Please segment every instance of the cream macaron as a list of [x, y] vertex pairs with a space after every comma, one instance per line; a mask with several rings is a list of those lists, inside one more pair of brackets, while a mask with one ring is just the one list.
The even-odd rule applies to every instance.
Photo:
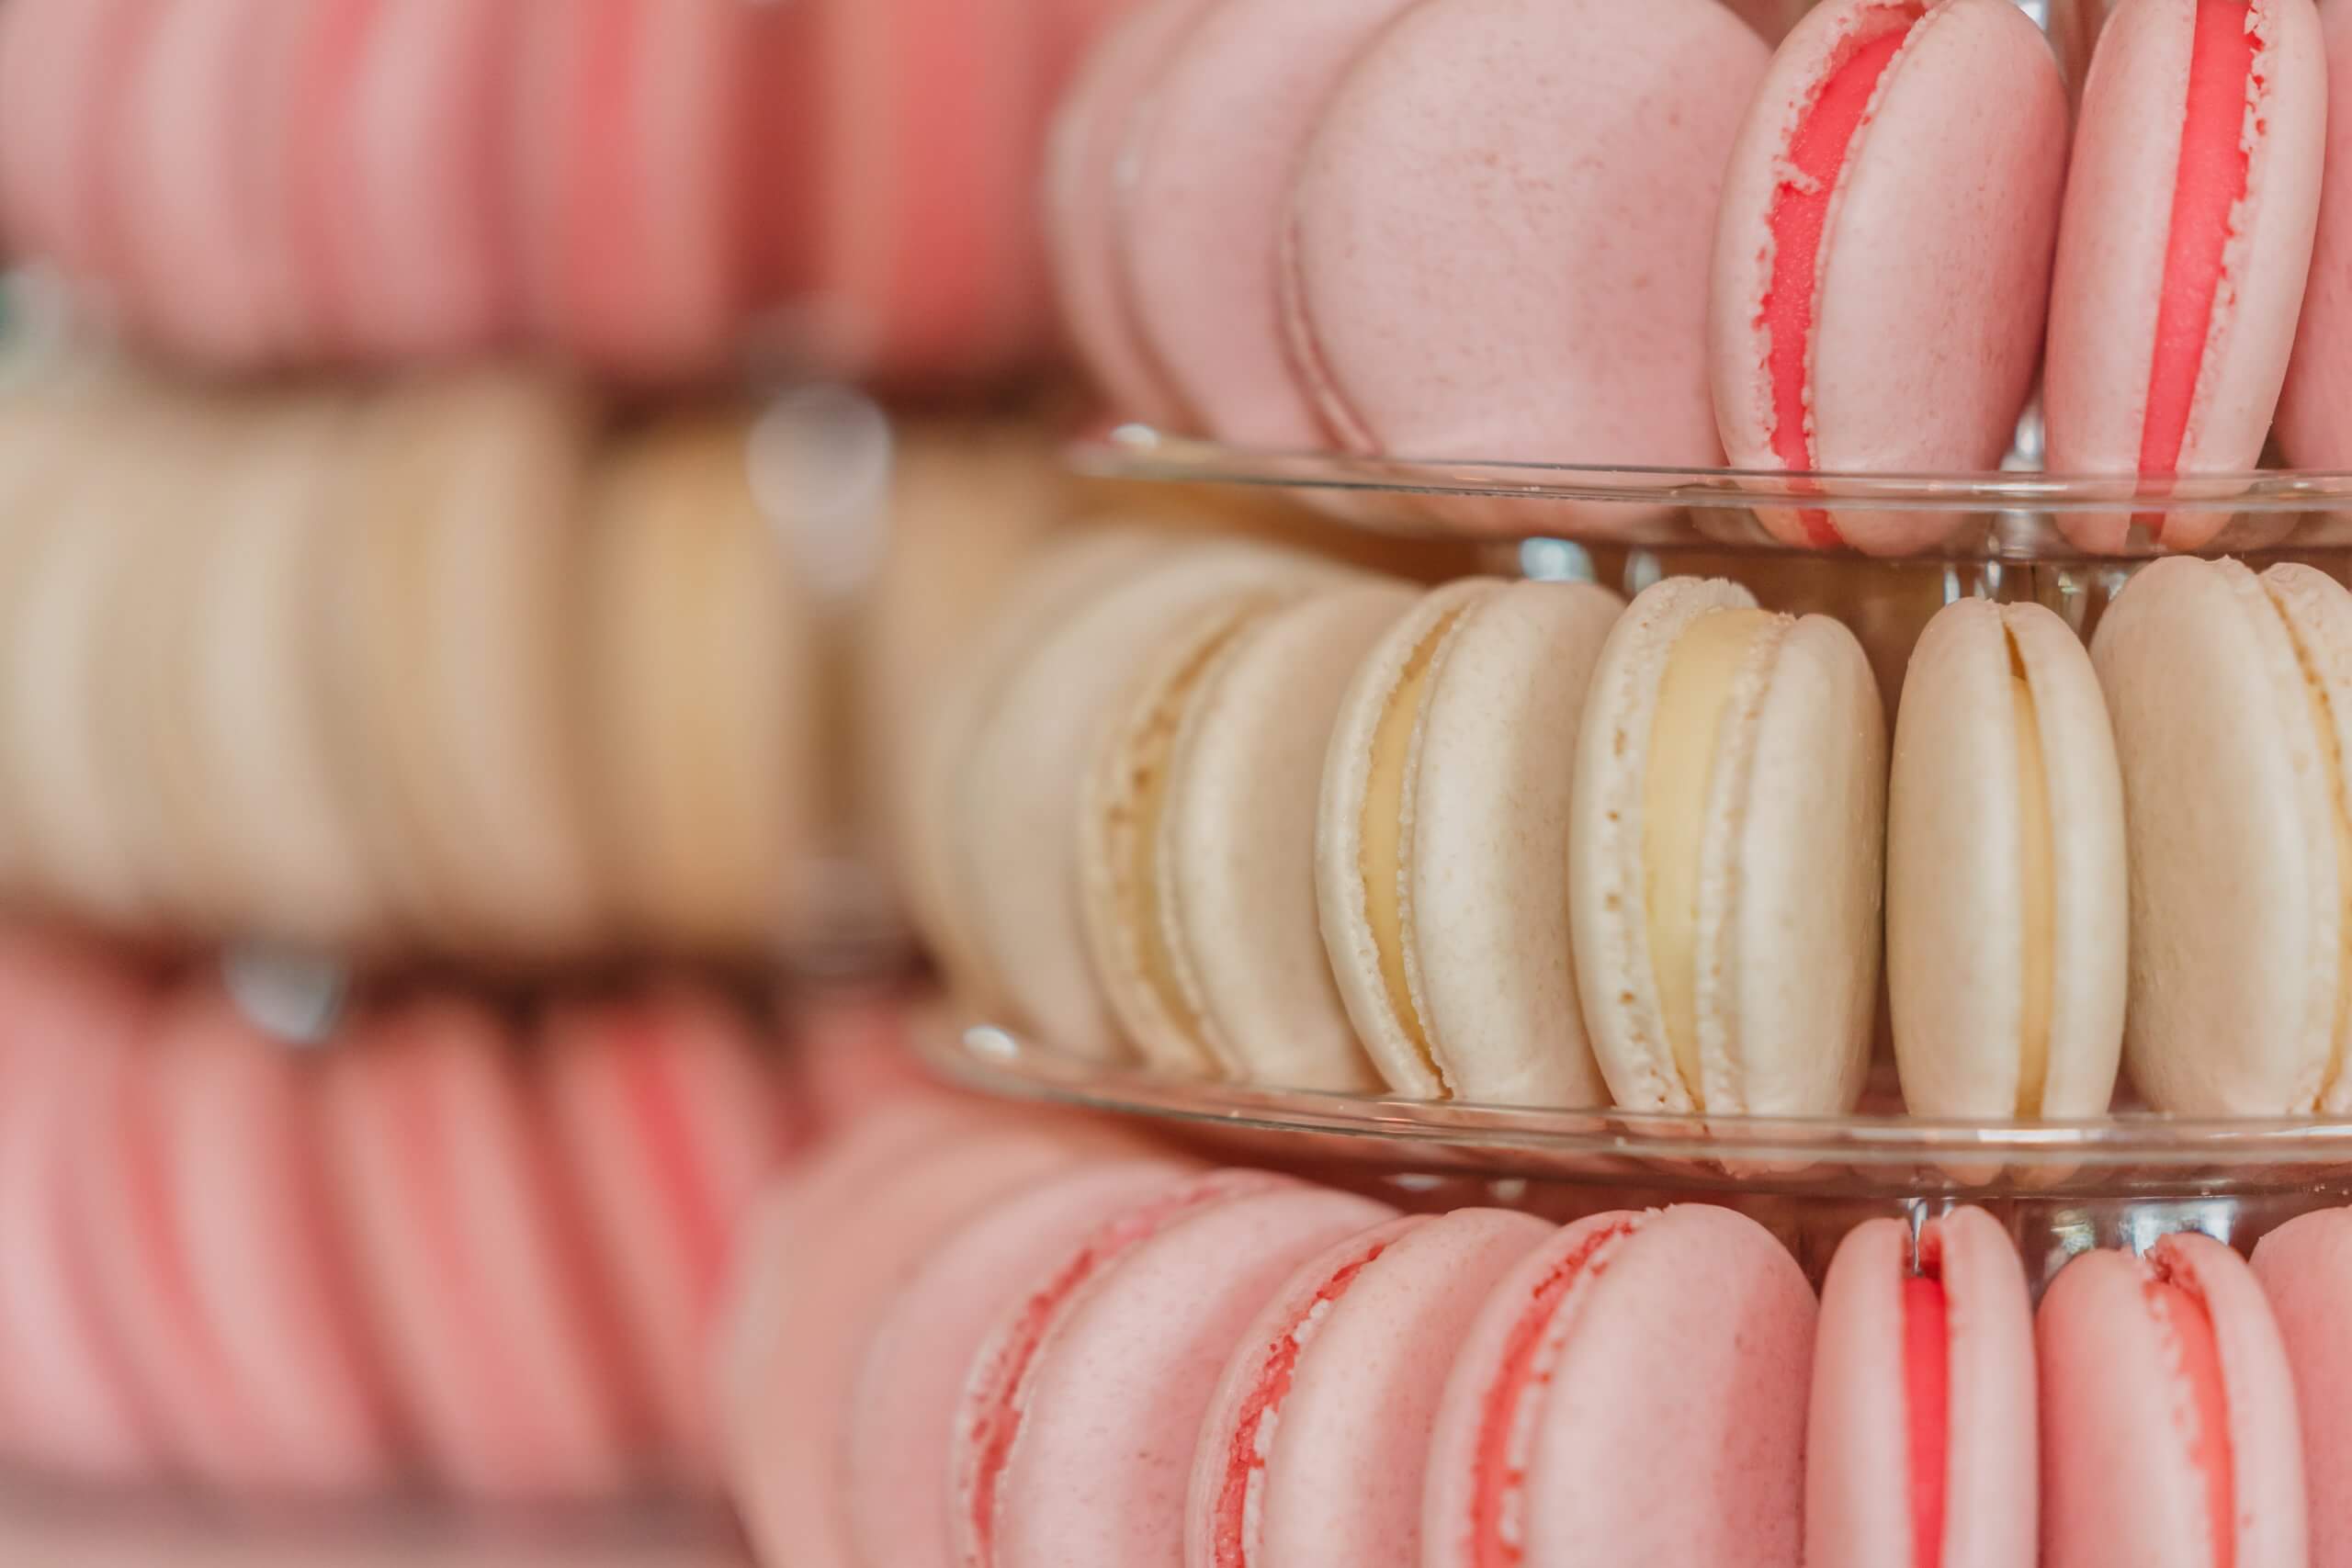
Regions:
[[1868, 1063], [1879, 971], [1887, 757], [1884, 716], [1865, 653], [1842, 623], [1762, 612], [1747, 591], [1719, 580], [1668, 579], [1641, 594], [1619, 621], [1600, 656], [1578, 741], [1570, 835], [1570, 919], [1588, 1026], [1601, 1069], [1621, 1107], [1683, 1112], [1792, 1115], [1840, 1113], [1858, 1101]]
[[1324, 758], [1343, 694], [1373, 645], [1416, 601], [1412, 589], [1377, 581], [1295, 600], [1243, 592], [1207, 609], [1156, 653], [1097, 748], [1081, 802], [1080, 858], [1087, 931], [1100, 979], [1128, 1039], [1148, 1062], [1170, 1070], [1291, 1088], [1357, 1090], [1380, 1087], [1329, 976], [1317, 918], [1312, 852]]
[[2107, 611], [2091, 647], [2112, 718], [2123, 784], [2130, 869], [2130, 978], [2124, 1060], [2134, 1085], [2155, 1109], [2185, 1115], [2281, 1115], [2352, 1108], [2352, 1084], [2345, 1071], [2352, 1019], [2352, 802], [2345, 760], [2352, 743], [2352, 592], [2309, 566], [2278, 565], [2258, 575], [2242, 563], [2179, 558], [2145, 567]]
[[1896, 727], [1889, 795], [1887, 959], [1894, 1043], [1905, 1101], [1913, 1115], [1961, 1118], [2078, 1119], [2104, 1114], [2111, 1099], [2121, 1049], [2126, 970], [2127, 890], [2122, 789], [2107, 708], [2086, 649], [2065, 622], [2042, 606], [1961, 600], [1930, 622], [1912, 656]]
[[1478, 579], [1430, 592], [1374, 647], [1342, 701], [1325, 765], [1316, 837], [1316, 883], [1324, 940], [1347, 1010], [1389, 1087], [1414, 1099], [1580, 1107], [1606, 1101], [1607, 1092], [1580, 1030], [1566, 884], [1571, 758], [1593, 667], [1623, 603], [1600, 588]]

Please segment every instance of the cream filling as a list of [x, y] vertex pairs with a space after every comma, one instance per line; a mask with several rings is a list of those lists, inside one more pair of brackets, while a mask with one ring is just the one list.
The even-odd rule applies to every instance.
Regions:
[[1445, 1084], [1412, 991], [1406, 955], [1411, 936], [1411, 913], [1404, 890], [1407, 797], [1413, 745], [1437, 653], [1463, 612], [1458, 610], [1441, 618], [1410, 655], [1374, 730], [1361, 825], [1360, 861], [1364, 886], [1367, 918], [1392, 1018], [1434, 1078]]
[[2030, 1119], [2041, 1114], [2048, 1074], [2053, 999], [2056, 931], [2052, 819], [2045, 759], [2039, 728], [2038, 710], [2018, 649], [2011, 641], [2009, 679], [2015, 724], [2019, 829], [2018, 855], [2022, 896], [2020, 1057], [2017, 1115]]
[[2352, 1028], [2352, 805], [2347, 805], [2345, 760], [2324, 684], [2296, 623], [2278, 604], [2279, 617], [2288, 631], [2303, 678], [2326, 773], [2338, 883], [2338, 965], [2329, 1056], [2318, 1093], [2323, 1106], [2342, 1077], [2346, 1066], [2348, 1028]]
[[1759, 609], [1719, 609], [1688, 624], [1671, 650], [1659, 687], [1651, 729], [1643, 801], [1644, 894], [1651, 966], [1673, 1062], [1696, 1108], [1705, 1110], [1696, 1025], [1699, 903], [1708, 798], [1722, 726], [1738, 672], [1756, 643], [1770, 630], [1779, 617]]

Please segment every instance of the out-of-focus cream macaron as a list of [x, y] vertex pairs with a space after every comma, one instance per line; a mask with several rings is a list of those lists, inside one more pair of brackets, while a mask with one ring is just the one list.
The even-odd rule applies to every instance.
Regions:
[[1855, 1105], [1867, 1071], [1879, 973], [1887, 745], [1883, 714], [1864, 651], [1846, 626], [1825, 617], [1774, 615], [1729, 582], [1683, 578], [1661, 581], [1637, 597], [1611, 633], [1596, 671], [1577, 755], [1569, 881], [1575, 953], [1591, 1043], [1618, 1104], [1631, 1110], [1775, 1115], [1834, 1114]]
[[2078, 1119], [2104, 1114], [2111, 1100], [2121, 1049], [2126, 973], [2127, 888], [2122, 789], [2106, 705], [2086, 649], [2062, 619], [2043, 606], [1970, 600], [1953, 603], [1929, 623], [1912, 657], [1894, 737], [1888, 823], [1887, 965], [1894, 1043], [1905, 1103], [1915, 1116], [1972, 1119]]
[[1359, 1090], [1380, 1087], [1334, 987], [1318, 932], [1312, 856], [1323, 761], [1342, 696], [1373, 643], [1415, 602], [1412, 589], [1376, 581], [1293, 600], [1282, 592], [1240, 592], [1204, 611], [1156, 653], [1127, 694], [1094, 754], [1080, 807], [1081, 904], [1097, 973], [1126, 1036], [1148, 1062], [1169, 1070], [1289, 1088]]
[[1323, 938], [1346, 1008], [1381, 1074], [1396, 1092], [1423, 1100], [1584, 1107], [1608, 1098], [1580, 1025], [1566, 886], [1572, 761], [1592, 669], [1623, 602], [1601, 588], [1472, 579], [1433, 591], [1391, 626], [1364, 660], [1342, 702], [1326, 757], [1317, 828], [1316, 878]]
[[2272, 1116], [2352, 1108], [2352, 796], [2345, 771], [2352, 748], [2352, 592], [2313, 568], [2283, 564], [2258, 574], [2237, 561], [2178, 558], [2144, 567], [2109, 606], [2092, 642], [2092, 657], [2107, 695], [2122, 775], [2130, 874], [2130, 979], [2124, 1057], [2132, 1083], [2156, 1109], [2188, 1116]]
[[984, 716], [962, 776], [955, 842], [977, 934], [1012, 1010], [1012, 1020], [1062, 1049], [1102, 1057], [1120, 1055], [1121, 1037], [1089, 959], [1079, 907], [1078, 818], [1081, 781], [1093, 747], [1121, 693], [1165, 639], [1204, 608], [1239, 590], [1302, 593], [1347, 574], [1317, 558], [1222, 541], [1178, 548], [1081, 603], [1018, 661]]

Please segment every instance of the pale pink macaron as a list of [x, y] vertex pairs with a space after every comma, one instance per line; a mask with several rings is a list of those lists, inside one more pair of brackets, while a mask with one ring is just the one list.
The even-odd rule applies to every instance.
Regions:
[[125, 113], [125, 97], [161, 0], [20, 0], [0, 15], [0, 213], [12, 250], [46, 256], [72, 273], [113, 278], [122, 260], [116, 172], [111, 151]]
[[1712, 0], [1653, 0], [1633, 26], [1611, 0], [1429, 0], [1402, 15], [1349, 72], [1307, 150], [1293, 196], [1284, 277], [1289, 321], [1323, 413], [1351, 448], [1397, 456], [1703, 468], [1720, 457], [1704, 364], [1708, 246], [1729, 151], [1767, 57], [1758, 38]]
[[948, 1495], [961, 1568], [1038, 1568], [1065, 1563], [1171, 1563], [1182, 1561], [1189, 1470], [1217, 1375], [1252, 1317], [1305, 1259], [1396, 1214], [1385, 1203], [1253, 1172], [1226, 1170], [1166, 1191], [1114, 1217], [1012, 1303], [976, 1358], [956, 1417]]
[[2254, 1273], [2233, 1251], [2209, 1237], [2188, 1233], [2163, 1238], [2144, 1258], [2107, 1250], [2086, 1253], [2063, 1269], [2042, 1301], [2038, 1322], [2042, 1476], [2041, 1563], [2053, 1568], [2299, 1568], [2306, 1560], [2308, 1531], [2303, 1456], [2292, 1371], [2277, 1322]]
[[1289, 355], [1282, 324], [1279, 262], [1293, 177], [1327, 102], [1358, 55], [1408, 0], [1216, 0], [1189, 29], [1158, 73], [1148, 108], [1129, 116], [1114, 230], [1125, 286], [1149, 351], [1209, 434], [1226, 441], [1274, 449], [1310, 450], [1329, 445], [1325, 424]]
[[590, 1273], [578, 1216], [558, 1182], [548, 1138], [511, 1032], [480, 1002], [429, 993], [393, 1003], [354, 1024], [323, 1064], [319, 1124], [340, 1226], [368, 1292], [369, 1311], [429, 1475], [445, 1488], [491, 1498], [592, 1497], [613, 1495], [638, 1479], [639, 1401], [619, 1378], [626, 1362]]
[[1850, 1232], [1837, 1252], [1823, 1291], [1806, 1448], [1806, 1562], [1815, 1568], [1906, 1563], [1915, 1568], [2033, 1568], [2038, 1544], [2037, 1398], [2032, 1307], [2018, 1251], [1996, 1221], [1981, 1209], [1959, 1208], [1924, 1224], [1915, 1243], [1903, 1221], [1874, 1219]]
[[1525, 1214], [1467, 1208], [1441, 1216], [1407, 1216], [1351, 1236], [1301, 1266], [1245, 1330], [1216, 1386], [1194, 1455], [1185, 1519], [1187, 1568], [1295, 1568], [1336, 1561], [1374, 1568], [1412, 1568], [1420, 1562], [1421, 1482], [1438, 1404], [1459, 1344], [1503, 1275], [1545, 1240], [1555, 1227]]
[[[1942, 471], [1997, 468], [2040, 361], [2065, 161], [2069, 107], [2056, 59], [2037, 27], [2009, 0], [1836, 0], [1811, 10], [1779, 47], [1731, 155], [1714, 243], [1709, 353], [1717, 423], [1733, 467], [1758, 469]], [[1932, 544], [1958, 514], [1770, 509], [1758, 515], [1787, 544], [1898, 553]]]
[[656, 1424], [655, 1438], [682, 1479], [701, 1483], [717, 1471], [706, 1349], [735, 1234], [765, 1180], [782, 1165], [797, 1132], [775, 1064], [764, 1057], [746, 1019], [724, 998], [675, 980], [606, 1002], [557, 1005], [542, 1017], [537, 1065], [568, 1190], [578, 1204], [592, 1241], [600, 1285], [609, 1293]]
[[1423, 1503], [1423, 1568], [1489, 1568], [1500, 1562], [1550, 1568], [1596, 1562], [1794, 1566], [1799, 1559], [1804, 1496], [1804, 1441], [1816, 1314], [1815, 1298], [1794, 1259], [1758, 1224], [1726, 1210], [1691, 1204], [1656, 1212], [1601, 1213], [1567, 1226], [1506, 1274], [1466, 1334], [1438, 1408]]
[[2299, 1216], [2267, 1235], [2254, 1249], [2251, 1267], [2273, 1310], [2294, 1381], [2309, 1494], [2312, 1562], [2327, 1568], [2352, 1562], [2352, 1321], [2346, 1321], [2346, 1303], [2352, 1300], [2352, 1210], [2338, 1208]]
[[917, 1005], [899, 996], [846, 994], [816, 998], [798, 997], [781, 999], [786, 1049], [790, 1055], [794, 1091], [807, 1102], [808, 1131], [820, 1138], [841, 1135], [888, 1107], [912, 1102], [953, 1100], [955, 1093], [925, 1073], [911, 1046], [911, 1032], [918, 1028], [955, 1029], [945, 1004]]
[[956, 1411], [973, 1359], [1004, 1312], [1107, 1221], [1187, 1180], [1187, 1167], [1174, 1160], [1137, 1158], [1086, 1162], [999, 1199], [932, 1253], [879, 1315], [859, 1367], [844, 1434], [845, 1480], [852, 1533], [864, 1562], [895, 1568], [948, 1568], [956, 1559], [945, 1488]]
[[2314, 249], [2293, 349], [2277, 414], [2277, 434], [2287, 462], [2301, 468], [2352, 469], [2352, 7], [2332, 3], [2320, 11], [2328, 83], [2327, 141]]
[[[2054, 471], [2157, 476], [2251, 468], [2261, 453], [2281, 390], [2311, 261], [2321, 188], [2328, 93], [2324, 43], [2312, 0], [2124, 0], [2107, 19], [2085, 85], [2064, 204], [2052, 298], [2043, 400], [2049, 467]], [[2225, 513], [2144, 516], [2143, 525], [2165, 548], [2196, 549], [2228, 520]], [[2129, 518], [2120, 513], [2060, 516], [2061, 529], [2084, 548], [2116, 549], [2126, 542]]]

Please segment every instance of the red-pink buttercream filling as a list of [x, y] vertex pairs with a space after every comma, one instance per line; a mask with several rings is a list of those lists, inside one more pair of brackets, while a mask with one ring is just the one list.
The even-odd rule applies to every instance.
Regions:
[[[1881, 80], [1926, 10], [1924, 0], [1876, 8], [1857, 19], [1854, 31], [1836, 53], [1791, 138], [1768, 220], [1773, 243], [1773, 265], [1757, 323], [1768, 335], [1772, 449], [1785, 468], [1804, 472], [1817, 467], [1809, 420], [1811, 354], [1822, 247], [1830, 210], [1850, 147], [1864, 122]], [[1815, 545], [1826, 548], [1842, 542], [1826, 512], [1803, 513], [1804, 527]]]
[[1277, 1415], [1290, 1393], [1307, 1325], [1318, 1312], [1343, 1297], [1364, 1269], [1384, 1253], [1388, 1244], [1385, 1239], [1345, 1262], [1281, 1329], [1268, 1348], [1255, 1384], [1244, 1402], [1229, 1443], [1227, 1472], [1216, 1504], [1214, 1544], [1216, 1568], [1248, 1568], [1256, 1544], [1248, 1529], [1248, 1502], [1251, 1479], [1265, 1467], [1264, 1456], [1258, 1452], [1258, 1438], [1270, 1418]]
[[1470, 1543], [1474, 1568], [1517, 1568], [1524, 1557], [1524, 1540], [1511, 1539], [1504, 1528], [1524, 1483], [1524, 1472], [1511, 1451], [1521, 1406], [1549, 1385], [1554, 1370], [1543, 1354], [1552, 1326], [1574, 1287], [1606, 1271], [1608, 1251], [1637, 1229], [1642, 1221], [1631, 1217], [1614, 1224], [1599, 1226], [1536, 1283], [1520, 1317], [1512, 1326], [1482, 1412], [1475, 1454]]
[[2176, 1282], [2160, 1261], [2143, 1287], [2147, 1308], [2164, 1330], [2175, 1352], [2175, 1371], [2186, 1384], [2188, 1457], [2204, 1483], [2212, 1568], [2233, 1568], [2235, 1538], [2234, 1466], [2228, 1427], [2228, 1404], [2216, 1337], [2207, 1305], [2197, 1292]]
[[1939, 1278], [1920, 1274], [1903, 1280], [1907, 1429], [1914, 1568], [1941, 1568], [1946, 1503], [1949, 1430], [1949, 1310], [1945, 1290]]

